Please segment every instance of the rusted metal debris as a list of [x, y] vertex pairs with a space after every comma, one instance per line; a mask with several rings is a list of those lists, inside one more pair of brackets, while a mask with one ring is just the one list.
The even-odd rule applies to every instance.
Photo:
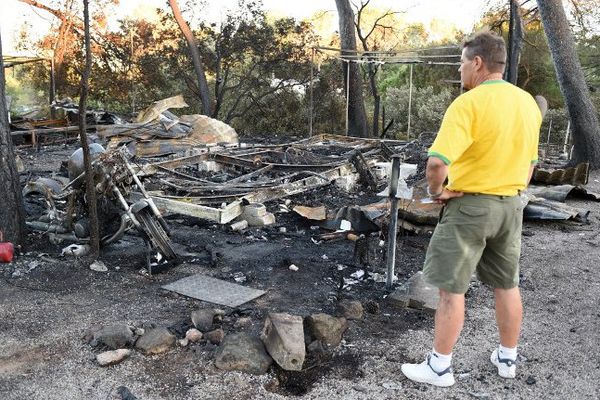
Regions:
[[[382, 141], [331, 135], [321, 135], [296, 142], [277, 145], [261, 145], [229, 147], [221, 146], [199, 149], [200, 154], [139, 166], [139, 173], [159, 189], [149, 192], [158, 207], [171, 212], [210, 220], [222, 224], [230, 222], [241, 214], [243, 205], [251, 203], [262, 203], [304, 192], [331, 184], [337, 180], [358, 173], [351, 159], [357, 157], [356, 152], [360, 152], [364, 165], [368, 167], [385, 160], [381, 148]], [[402, 146], [404, 142], [394, 141], [384, 141], [392, 148]]]
[[576, 166], [562, 169], [555, 169], [535, 168], [532, 181], [539, 183], [553, 185], [569, 184], [572, 185], [584, 185], [588, 183], [589, 175], [589, 163], [581, 163]]

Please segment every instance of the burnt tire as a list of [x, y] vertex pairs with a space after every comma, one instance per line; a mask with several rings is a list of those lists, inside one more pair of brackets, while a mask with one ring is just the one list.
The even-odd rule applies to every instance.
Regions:
[[156, 248], [169, 260], [175, 260], [177, 256], [173, 248], [169, 237], [159, 222], [150, 209], [146, 208], [138, 212], [136, 216], [141, 225], [143, 232], [147, 237], [155, 248]]

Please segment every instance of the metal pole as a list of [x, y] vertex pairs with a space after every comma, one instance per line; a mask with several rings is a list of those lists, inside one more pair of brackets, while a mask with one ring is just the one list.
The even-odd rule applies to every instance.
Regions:
[[567, 125], [565, 136], [565, 139], [563, 149], [563, 153], [566, 154], [567, 154], [568, 150], [568, 145], [570, 134], [570, 118]]
[[548, 132], [547, 136], [546, 149], [546, 157], [547, 159], [550, 153], [550, 139], [551, 135], [552, 123], [553, 119], [551, 118], [549, 122]]
[[51, 118], [54, 119], [56, 118], [56, 114], [55, 110], [52, 105], [55, 101], [56, 97], [56, 90], [55, 73], [55, 69], [54, 58], [52, 57], [50, 61], [50, 68], [50, 81], [49, 94], [50, 112]]
[[393, 281], [395, 264], [396, 248], [397, 225], [398, 215], [398, 208], [397, 189], [399, 177], [399, 173], [401, 160], [399, 155], [393, 155], [392, 159], [391, 178], [389, 188], [389, 195], [391, 206], [391, 210], [388, 237], [388, 245], [386, 261], [387, 262], [386, 285], [386, 289], [390, 290], [393, 286]]
[[350, 86], [349, 88], [350, 80], [350, 62], [348, 59], [347, 63], [347, 67], [346, 88], [346, 134], [348, 137], [349, 133], [349, 94]]
[[408, 109], [407, 136], [407, 140], [410, 140], [411, 120], [412, 95], [412, 86], [413, 68], [413, 64], [410, 64], [409, 85], [409, 90]]
[[309, 96], [310, 100], [309, 109], [309, 137], [312, 137], [313, 133], [313, 89], [314, 65], [315, 49], [314, 46], [311, 50], [311, 64], [310, 71]]

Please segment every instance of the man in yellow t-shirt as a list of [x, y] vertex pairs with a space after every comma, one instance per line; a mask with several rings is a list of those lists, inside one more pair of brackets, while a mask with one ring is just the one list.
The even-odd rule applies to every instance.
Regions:
[[[445, 206], [428, 248], [423, 274], [429, 283], [439, 288], [440, 300], [436, 313], [433, 350], [422, 364], [402, 364], [402, 371], [409, 379], [438, 386], [450, 386], [455, 383], [451, 366], [452, 350], [459, 337], [464, 321], [464, 296], [472, 275], [475, 271], [481, 281], [493, 287], [496, 301], [496, 317], [501, 345], [491, 353], [491, 362], [496, 366], [501, 377], [514, 379], [516, 371], [517, 347], [522, 318], [522, 306], [519, 288], [519, 263], [523, 205], [518, 193], [528, 185], [537, 159], [539, 132], [542, 116], [534, 99], [526, 92], [502, 80], [506, 57], [504, 39], [487, 31], [476, 35], [463, 45], [460, 70], [462, 84], [468, 91], [457, 98], [447, 109], [437, 136], [430, 150], [427, 168], [428, 195]], [[447, 177], [448, 186], [442, 186]]]

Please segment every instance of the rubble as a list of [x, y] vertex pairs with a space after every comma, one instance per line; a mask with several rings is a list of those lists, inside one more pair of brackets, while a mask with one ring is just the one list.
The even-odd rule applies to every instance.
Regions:
[[127, 349], [116, 349], [118, 350], [113, 350], [100, 353], [96, 356], [96, 360], [100, 366], [109, 366], [117, 364], [123, 361], [123, 360], [131, 355], [131, 350]]
[[267, 351], [277, 364], [283, 368], [283, 369], [297, 371], [301, 370], [304, 362], [305, 354], [304, 334], [302, 317], [283, 313], [269, 313], [265, 321], [261, 336], [263, 342]]
[[337, 304], [336, 309], [336, 314], [349, 320], [362, 320], [364, 313], [364, 309], [362, 305], [359, 301], [343, 300]]
[[91, 344], [93, 347], [104, 346], [114, 350], [127, 347], [134, 343], [134, 336], [132, 330], [126, 325], [112, 325], [110, 326], [103, 327], [94, 332], [93, 332]]
[[176, 337], [165, 328], [155, 328], [149, 330], [135, 342], [135, 348], [147, 355], [160, 354], [168, 351], [174, 347], [176, 342]]
[[321, 341], [323, 344], [335, 347], [339, 345], [342, 339], [342, 336], [348, 327], [348, 323], [346, 319], [342, 317], [338, 318], [324, 313], [317, 313], [305, 318], [305, 323], [308, 333], [317, 340]]
[[387, 297], [387, 300], [397, 307], [404, 308], [409, 307], [422, 310], [431, 314], [434, 314], [437, 308], [439, 299], [439, 292], [438, 288], [432, 286], [425, 282], [422, 271], [418, 271], [406, 282]]
[[273, 361], [266, 351], [263, 343], [258, 337], [252, 336], [246, 333], [235, 333], [227, 336], [217, 351], [215, 359], [215, 366], [220, 369], [230, 371], [234, 370], [257, 375], [261, 375], [266, 373], [270, 367]]
[[211, 330], [216, 322], [218, 323], [222, 319], [223, 311], [215, 309], [209, 308], [211, 309], [201, 309], [193, 311], [191, 315], [191, 319], [194, 326], [201, 332], [207, 332]]

